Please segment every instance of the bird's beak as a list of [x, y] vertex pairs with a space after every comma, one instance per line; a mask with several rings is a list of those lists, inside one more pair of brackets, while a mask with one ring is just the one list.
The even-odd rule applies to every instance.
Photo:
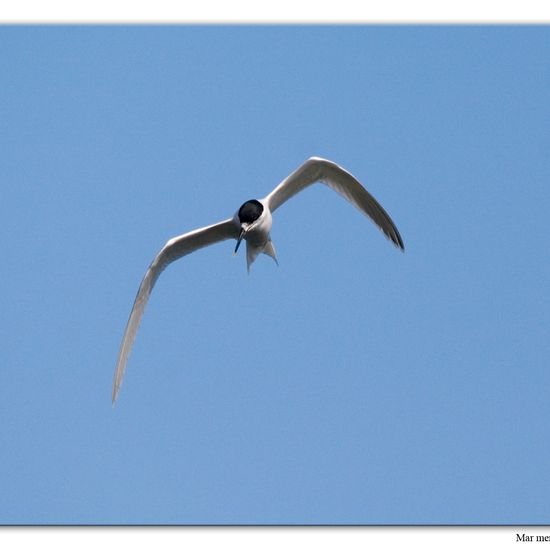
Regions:
[[243, 227], [241, 227], [241, 229], [234, 252], [234, 254], [236, 254], [240, 245], [241, 242], [246, 232], [245, 228]]

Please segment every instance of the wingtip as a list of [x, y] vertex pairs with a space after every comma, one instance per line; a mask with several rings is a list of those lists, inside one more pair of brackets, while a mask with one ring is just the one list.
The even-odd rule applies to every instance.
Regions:
[[116, 385], [113, 389], [112, 394], [112, 405], [114, 408], [117, 399], [118, 393], [119, 388], [117, 388]]
[[388, 232], [387, 235], [394, 245], [404, 253], [405, 249], [404, 243], [401, 237], [401, 236], [395, 227], [393, 232]]

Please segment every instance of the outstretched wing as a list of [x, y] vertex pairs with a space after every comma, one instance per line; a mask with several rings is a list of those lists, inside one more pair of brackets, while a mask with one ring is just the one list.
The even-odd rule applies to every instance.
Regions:
[[132, 346], [146, 305], [151, 292], [161, 272], [172, 262], [199, 249], [223, 240], [238, 237], [238, 232], [232, 218], [219, 223], [192, 231], [169, 240], [160, 251], [149, 267], [138, 290], [126, 328], [120, 349], [114, 379], [112, 397], [113, 405], [117, 397], [124, 373], [128, 357]]
[[387, 213], [371, 194], [363, 187], [355, 177], [338, 165], [330, 161], [316, 157], [312, 157], [286, 178], [264, 199], [272, 212], [289, 199], [307, 187], [316, 182], [322, 182], [340, 194], [358, 209], [370, 218], [391, 241], [400, 249], [404, 250], [404, 245], [397, 228]]

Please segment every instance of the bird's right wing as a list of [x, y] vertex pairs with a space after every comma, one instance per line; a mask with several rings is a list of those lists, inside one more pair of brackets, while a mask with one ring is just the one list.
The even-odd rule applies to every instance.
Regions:
[[404, 245], [398, 230], [388, 214], [376, 200], [359, 182], [354, 176], [334, 162], [313, 156], [286, 178], [264, 199], [272, 212], [292, 197], [307, 187], [318, 181], [326, 184], [346, 199], [364, 214], [368, 216], [391, 241], [400, 249], [404, 250]]
[[113, 386], [112, 399], [114, 404], [119, 391], [128, 357], [132, 346], [146, 305], [151, 292], [161, 272], [172, 262], [199, 249], [220, 241], [238, 237], [238, 231], [232, 219], [228, 219], [219, 223], [192, 231], [169, 240], [160, 251], [149, 267], [139, 287], [123, 338], [118, 357]]

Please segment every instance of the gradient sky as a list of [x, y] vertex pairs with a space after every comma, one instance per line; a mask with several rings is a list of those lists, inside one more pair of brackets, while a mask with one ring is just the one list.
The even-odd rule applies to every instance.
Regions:
[[[211, 27], [4, 27], [0, 27], [0, 161], [2, 241], [0, 412], [0, 523], [293, 524], [455, 524], [548, 523], [550, 482], [550, 241], [547, 230], [550, 207], [550, 28], [542, 27], [257, 26]], [[276, 211], [272, 235], [281, 265], [262, 255], [247, 276], [244, 248], [233, 258], [231, 242], [215, 245], [171, 265], [158, 281], [139, 331], [116, 407], [111, 406], [112, 379], [118, 350], [133, 299], [147, 266], [168, 238], [231, 216], [246, 199], [260, 198], [312, 154], [329, 158], [351, 171], [389, 212], [403, 236], [407, 252], [399, 253], [369, 221], [335, 193], [321, 185], [307, 190]]]

